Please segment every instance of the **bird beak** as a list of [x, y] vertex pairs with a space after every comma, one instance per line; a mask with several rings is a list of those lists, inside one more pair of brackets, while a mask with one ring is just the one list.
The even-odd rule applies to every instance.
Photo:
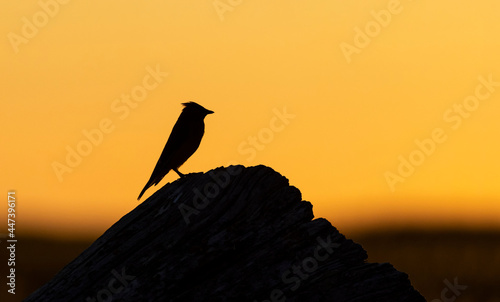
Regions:
[[215, 112], [210, 110], [209, 110], [208, 109], [206, 114], [212, 114]]

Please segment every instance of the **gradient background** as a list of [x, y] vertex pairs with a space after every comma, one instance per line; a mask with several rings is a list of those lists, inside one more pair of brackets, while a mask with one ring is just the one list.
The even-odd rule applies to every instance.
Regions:
[[[233, 1], [216, 1], [144, 1], [137, 3], [90, 1], [72, 1], [58, 5], [57, 10], [27, 43], [13, 47], [8, 34], [21, 35], [25, 17], [31, 21], [42, 9], [37, 1], [5, 1], [1, 3], [0, 90], [1, 192], [17, 191], [17, 233], [64, 239], [94, 239], [122, 216], [137, 206], [136, 197], [148, 179], [182, 107], [180, 102], [195, 101], [216, 113], [206, 118], [206, 133], [199, 149], [180, 170], [184, 173], [204, 171], [234, 163], [250, 166], [261, 164], [268, 165], [288, 178], [314, 206], [315, 217], [325, 217], [347, 236], [380, 229], [396, 228], [485, 230], [500, 228], [500, 118], [500, 86], [455, 130], [443, 118], [445, 112], [474, 93], [480, 76], [500, 82], [499, 1], [283, 1]], [[447, 136], [404, 183], [398, 183], [392, 193], [384, 175], [387, 171], [397, 173], [400, 155], [406, 158], [417, 148], [414, 141], [428, 139], [435, 128], [442, 128]], [[81, 162], [59, 180], [52, 166], [55, 161], [66, 165], [67, 146], [75, 149], [85, 138], [81, 131], [98, 128], [101, 119], [111, 119], [114, 128]], [[111, 109], [113, 102], [142, 83], [147, 66], [167, 72], [168, 76], [123, 118]], [[348, 61], [340, 48], [343, 42], [356, 46], [356, 28], [363, 30], [375, 20], [370, 11], [387, 10], [389, 3], [399, 3], [400, 13], [391, 15], [390, 22]], [[295, 115], [281, 130], [265, 137], [277, 111]], [[173, 173], [145, 193], [144, 199], [161, 186], [176, 179]], [[231, 9], [222, 13], [215, 8], [215, 2], [228, 4]], [[251, 137], [260, 137], [260, 150], [250, 145]], [[0, 203], [0, 213], [6, 213], [6, 203]], [[255, 157], [246, 153], [253, 147]]]

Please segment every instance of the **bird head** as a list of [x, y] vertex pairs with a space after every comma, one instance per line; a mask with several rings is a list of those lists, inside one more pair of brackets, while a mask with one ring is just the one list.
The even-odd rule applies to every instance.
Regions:
[[204, 118], [206, 115], [214, 113], [213, 111], [209, 110], [198, 104], [194, 102], [186, 102], [188, 103], [183, 103], [181, 104], [185, 106], [182, 112], [186, 112]]

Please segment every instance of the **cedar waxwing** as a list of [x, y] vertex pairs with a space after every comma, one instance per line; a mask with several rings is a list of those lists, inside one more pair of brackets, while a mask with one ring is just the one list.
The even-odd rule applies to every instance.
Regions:
[[153, 185], [157, 185], [168, 172], [173, 169], [180, 177], [184, 176], [178, 169], [198, 148], [204, 133], [204, 119], [206, 115], [214, 113], [213, 111], [209, 110], [194, 102], [183, 103], [184, 107], [180, 116], [175, 124], [164, 148], [151, 176], [138, 198], [138, 201], [147, 189]]

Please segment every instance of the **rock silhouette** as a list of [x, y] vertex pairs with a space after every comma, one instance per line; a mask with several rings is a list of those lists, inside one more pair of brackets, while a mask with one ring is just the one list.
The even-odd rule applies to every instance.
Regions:
[[300, 191], [289, 184], [287, 179], [267, 166], [246, 167], [231, 166], [226, 168], [218, 168], [205, 173], [189, 174], [165, 186], [113, 225], [85, 251], [63, 269], [49, 282], [33, 293], [26, 301], [267, 301], [426, 301], [412, 286], [406, 274], [398, 271], [388, 263], [366, 263], [367, 254], [362, 247], [342, 235], [325, 219], [313, 219], [312, 204], [302, 200]]

